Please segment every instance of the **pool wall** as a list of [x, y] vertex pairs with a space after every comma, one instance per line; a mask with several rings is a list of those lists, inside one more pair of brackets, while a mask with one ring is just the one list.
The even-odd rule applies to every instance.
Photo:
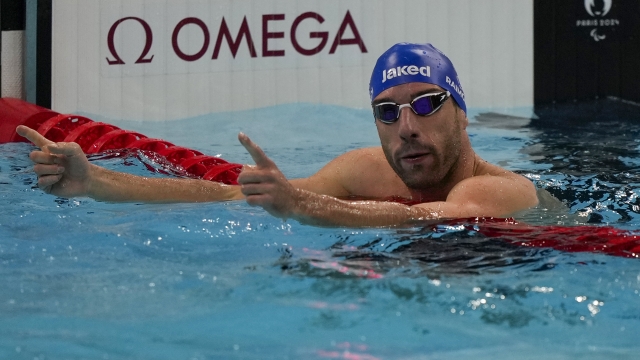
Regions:
[[4, 97], [9, 96], [20, 98], [25, 98], [25, 92], [23, 79], [24, 77], [24, 61], [25, 49], [24, 45], [25, 41], [25, 15], [24, 6], [18, 2], [5, 1], [0, 1], [0, 96]]
[[394, 2], [356, 0], [300, 1], [282, 0], [244, 1], [58, 0], [53, 3], [52, 109], [65, 113], [81, 112], [113, 119], [124, 119], [166, 121], [225, 111], [235, 111], [298, 102], [327, 104], [363, 108], [369, 105], [368, 87], [370, 72], [378, 55], [396, 42], [430, 42], [447, 54], [455, 63], [470, 107], [500, 108], [533, 106], [533, 0], [440, 0], [420, 1], [402, 0]]
[[0, 0], [2, 35], [0, 89], [3, 97], [16, 97], [64, 113], [83, 113], [107, 120], [139, 120], [166, 121], [219, 112], [251, 109], [287, 103], [313, 103], [365, 108], [369, 101], [366, 91], [371, 67], [378, 54], [397, 41], [432, 42], [455, 61], [470, 108], [495, 112], [545, 115], [561, 104], [562, 113], [576, 113], [571, 104], [597, 101], [603, 98], [624, 100], [624, 104], [640, 103], [640, 93], [636, 91], [640, 70], [635, 64], [640, 60], [640, 25], [640, 1], [544, 0], [461, 0], [401, 1], [393, 2], [352, 0], [304, 1], [178, 1], [140, 0], [128, 1], [94, 0]]

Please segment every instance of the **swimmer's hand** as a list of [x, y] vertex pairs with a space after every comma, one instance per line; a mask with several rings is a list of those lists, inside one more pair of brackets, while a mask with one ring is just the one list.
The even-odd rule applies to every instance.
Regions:
[[247, 203], [252, 206], [259, 206], [263, 208], [272, 215], [277, 217], [284, 218], [291, 217], [296, 205], [298, 190], [289, 183], [284, 175], [278, 168], [274, 162], [266, 155], [260, 147], [250, 140], [247, 135], [240, 133], [238, 136], [239, 141], [249, 153], [255, 162], [257, 166], [245, 165], [237, 180], [241, 187], [241, 191], [245, 195]]
[[38, 187], [47, 193], [62, 197], [86, 196], [89, 191], [89, 180], [92, 167], [79, 145], [76, 143], [67, 143], [63, 142], [55, 143], [47, 139], [36, 131], [25, 126], [19, 125], [16, 130], [18, 134], [26, 138], [42, 150], [35, 150], [30, 153], [30, 159], [35, 163], [34, 167], [34, 171], [38, 177]]

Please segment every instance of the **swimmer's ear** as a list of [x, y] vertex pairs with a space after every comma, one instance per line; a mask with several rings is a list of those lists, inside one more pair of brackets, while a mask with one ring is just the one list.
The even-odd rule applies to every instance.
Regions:
[[464, 111], [456, 104], [454, 105], [455, 111], [455, 115], [461, 125], [463, 130], [467, 128], [469, 124], [469, 120]]
[[464, 117], [462, 122], [463, 124], [463, 129], [466, 129], [467, 128], [469, 124], [469, 120], [465, 113], [464, 112], [460, 110], [462, 112], [463, 116]]

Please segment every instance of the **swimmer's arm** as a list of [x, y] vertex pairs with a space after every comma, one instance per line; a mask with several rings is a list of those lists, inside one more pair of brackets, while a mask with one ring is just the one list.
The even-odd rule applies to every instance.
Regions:
[[207, 202], [233, 200], [244, 198], [238, 186], [221, 184], [216, 182], [196, 179], [154, 178], [139, 176], [110, 170], [91, 164], [93, 173], [89, 179], [86, 195], [97, 200], [112, 202], [134, 202], [157, 203], [192, 202]]
[[368, 201], [362, 202], [347, 202], [328, 196], [319, 195], [299, 189], [295, 192], [296, 199], [289, 216], [303, 223], [320, 226], [371, 227], [384, 226], [407, 225], [417, 222], [455, 218], [482, 217], [503, 217], [537, 205], [537, 198], [535, 188], [531, 182], [525, 178], [512, 173], [504, 176], [478, 176], [464, 180], [454, 187], [445, 201], [432, 202], [409, 206], [397, 203]]
[[414, 220], [435, 220], [439, 218], [438, 214], [428, 209], [407, 206], [399, 203], [374, 201], [344, 201], [331, 196], [315, 194], [301, 189], [296, 189], [294, 205], [288, 213], [282, 214], [282, 218], [292, 218], [302, 223], [317, 226], [338, 227], [372, 227], [391, 226], [407, 224]]
[[40, 150], [33, 151], [29, 156], [34, 163], [34, 171], [38, 176], [38, 186], [44, 191], [60, 197], [77, 197], [86, 196], [105, 201], [122, 202], [194, 202], [215, 201], [239, 199], [243, 197], [238, 186], [228, 186], [204, 180], [188, 179], [150, 178], [112, 171], [90, 163], [77, 143], [55, 143], [45, 138], [34, 130], [24, 126], [18, 126], [17, 132], [35, 144]]

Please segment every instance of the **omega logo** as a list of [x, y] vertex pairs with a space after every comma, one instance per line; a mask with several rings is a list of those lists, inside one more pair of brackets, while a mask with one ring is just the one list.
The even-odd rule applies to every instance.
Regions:
[[[210, 49], [211, 39], [211, 34], [206, 23], [197, 17], [187, 17], [176, 24], [172, 32], [171, 45], [174, 52], [180, 59], [190, 62], [201, 59]], [[220, 22], [211, 58], [213, 60], [217, 59], [224, 42], [228, 45], [234, 59], [242, 44], [245, 43], [252, 58], [258, 57], [252, 34], [245, 15], [235, 38], [235, 40], [224, 17]], [[106, 58], [108, 65], [124, 65], [125, 63], [117, 52], [115, 44], [115, 34], [120, 24], [129, 20], [138, 22], [143, 28], [145, 35], [145, 45], [135, 64], [151, 63], [155, 55], [149, 55], [153, 42], [153, 31], [150, 25], [143, 19], [131, 16], [119, 19], [110, 27], [107, 37], [107, 43], [111, 58]], [[304, 48], [299, 41], [298, 28], [302, 22], [314, 20], [321, 25], [325, 20], [320, 14], [313, 12], [306, 12], [297, 16], [291, 24], [289, 38], [293, 47], [297, 53], [306, 56], [311, 56], [320, 53], [326, 46], [329, 40], [329, 31], [313, 31], [308, 34], [309, 39], [318, 39], [317, 46], [310, 48]], [[366, 53], [367, 49], [361, 36], [349, 11], [347, 11], [337, 31], [328, 54], [334, 54], [339, 46], [356, 45], [361, 53]], [[285, 32], [279, 32], [269, 31], [269, 22], [285, 21], [285, 14], [263, 14], [262, 18], [261, 57], [280, 57], [285, 56], [285, 49], [272, 49], [269, 45], [269, 39], [285, 39]], [[188, 26], [196, 26], [203, 34], [204, 38], [201, 48], [197, 52], [189, 54], [181, 49], [178, 39], [181, 31]], [[353, 38], [345, 38], [345, 33], [348, 28], [353, 33]]]
[[108, 34], [108, 44], [109, 50], [111, 54], [116, 60], [110, 60], [107, 57], [107, 61], [109, 65], [124, 65], [125, 63], [119, 56], [115, 48], [114, 40], [115, 32], [118, 26], [123, 22], [127, 20], [135, 20], [139, 22], [143, 27], [145, 32], [146, 38], [145, 45], [142, 53], [135, 63], [151, 63], [153, 56], [151, 58], [145, 59], [152, 45], [153, 38], [153, 34], [151, 28], [147, 22], [140, 18], [136, 17], [125, 17], [115, 22], [111, 27]]

